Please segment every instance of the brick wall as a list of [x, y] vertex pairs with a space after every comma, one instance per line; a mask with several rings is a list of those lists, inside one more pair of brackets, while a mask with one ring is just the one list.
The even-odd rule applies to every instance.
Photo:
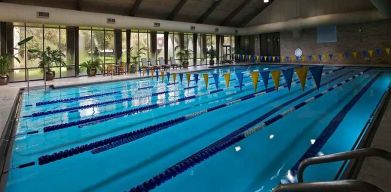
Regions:
[[[367, 23], [337, 26], [337, 42], [333, 43], [317, 43], [317, 32], [316, 28], [308, 29], [303, 29], [300, 34], [294, 36], [292, 32], [289, 31], [280, 33], [281, 52], [281, 56], [293, 55], [296, 48], [301, 48], [308, 61], [308, 55], [315, 55], [317, 59], [319, 54], [325, 54], [333, 53], [333, 58], [330, 62], [329, 58], [325, 63], [352, 64], [389, 64], [391, 67], [391, 55], [385, 57], [385, 48], [391, 48], [391, 19], [382, 21]], [[369, 59], [365, 59], [362, 54], [363, 50], [374, 50], [374, 57]], [[349, 59], [344, 58], [340, 58], [339, 53], [343, 54], [347, 51], [351, 54]], [[381, 48], [381, 56], [376, 56], [376, 48]], [[358, 55], [356, 59], [352, 57], [352, 51], [356, 51]], [[311, 62], [307, 61], [305, 62], [309, 63]]]

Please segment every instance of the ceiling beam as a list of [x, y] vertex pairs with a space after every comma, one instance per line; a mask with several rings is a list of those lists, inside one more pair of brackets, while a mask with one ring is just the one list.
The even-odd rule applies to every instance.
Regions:
[[274, 0], [272, 0], [268, 3], [264, 3], [260, 8], [253, 12], [248, 14], [247, 16], [238, 23], [238, 27], [244, 27], [249, 23], [265, 9], [270, 5], [272, 4]]
[[213, 4], [198, 18], [196, 22], [199, 23], [204, 23], [206, 19], [216, 8], [223, 0], [214, 0]]
[[129, 15], [131, 16], [135, 16], [136, 13], [142, 1], [143, 0], [136, 0], [131, 9]]
[[221, 24], [221, 25], [225, 26], [223, 25], [227, 25], [239, 12], [252, 0], [243, 0], [243, 2], [234, 10], [225, 18]]
[[167, 18], [167, 20], [174, 20], [174, 19], [185, 4], [188, 1], [186, 0], [180, 0], [173, 10], [169, 15]]

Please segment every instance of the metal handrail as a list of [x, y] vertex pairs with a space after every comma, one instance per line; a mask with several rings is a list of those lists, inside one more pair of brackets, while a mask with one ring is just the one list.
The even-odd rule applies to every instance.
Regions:
[[338, 153], [327, 155], [316, 157], [308, 158], [302, 161], [299, 166], [297, 174], [298, 182], [301, 183], [303, 182], [303, 178], [304, 170], [309, 166], [315, 164], [319, 164], [332, 162], [346, 160], [355, 159], [365, 157], [374, 156], [378, 157], [391, 161], [391, 153], [388, 152], [384, 150], [375, 148], [362, 148], [364, 149], [360, 149], [352, 151], [346, 152]]
[[368, 192], [384, 192], [383, 190], [372, 184], [363, 181], [355, 180], [339, 180], [337, 181], [320, 182], [302, 183], [297, 183], [280, 185], [274, 189], [273, 188], [273, 192], [299, 192], [297, 191], [304, 192], [324, 191], [341, 192], [349, 192], [353, 191]]

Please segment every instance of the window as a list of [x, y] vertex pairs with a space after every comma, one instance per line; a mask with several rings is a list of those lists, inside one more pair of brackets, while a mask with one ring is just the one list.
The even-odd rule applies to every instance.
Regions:
[[157, 53], [157, 58], [163, 57], [164, 59], [164, 34], [162, 33], [158, 33], [157, 36], [157, 51], [156, 49]]

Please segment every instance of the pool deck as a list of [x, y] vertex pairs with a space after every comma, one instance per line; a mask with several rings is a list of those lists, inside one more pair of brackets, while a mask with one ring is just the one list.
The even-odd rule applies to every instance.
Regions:
[[[358, 178], [372, 183], [384, 189], [391, 189], [391, 184], [388, 176], [391, 169], [391, 164], [387, 161], [375, 158], [365, 160], [362, 169]], [[10, 83], [6, 86], [0, 86], [0, 133], [3, 133], [3, 131], [18, 93], [21, 88], [27, 88], [28, 84], [27, 82], [22, 82], [18, 83]], [[126, 80], [141, 78], [138, 73], [136, 74], [131, 74], [112, 76], [105, 76], [85, 77], [87, 76], [80, 77], [57, 79], [47, 82], [47, 86], [61, 87], [82, 85], [94, 83], [99, 83], [115, 81]], [[391, 152], [391, 143], [388, 138], [391, 136], [391, 131], [390, 127], [391, 123], [391, 102], [389, 102], [374, 138], [371, 147], [375, 147], [387, 150], [387, 151]], [[170, 72], [192, 72], [206, 70], [206, 69], [222, 67], [228, 65], [216, 65], [212, 67], [204, 66], [189, 67], [188, 69], [176, 70], [170, 70]], [[30, 86], [32, 89], [37, 88], [44, 88], [44, 81], [31, 81]], [[363, 67], [390, 67], [390, 65], [350, 65], [348, 66]], [[242, 63], [239, 63], [235, 65], [252, 65], [254, 64]], [[334, 66], [347, 66], [345, 65], [331, 65]], [[320, 64], [324, 66], [329, 64]], [[274, 63], [277, 64], [285, 64], [283, 63]]]

